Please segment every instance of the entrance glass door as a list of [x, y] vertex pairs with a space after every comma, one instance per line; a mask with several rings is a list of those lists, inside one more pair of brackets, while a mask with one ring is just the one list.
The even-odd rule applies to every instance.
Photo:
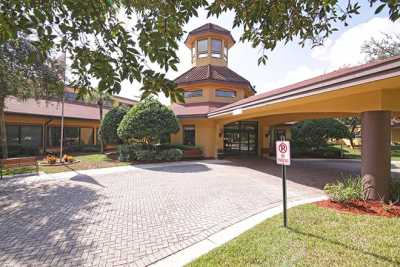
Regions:
[[240, 121], [225, 125], [224, 130], [224, 153], [233, 155], [242, 154], [247, 154], [252, 155], [257, 154], [258, 140], [258, 121]]

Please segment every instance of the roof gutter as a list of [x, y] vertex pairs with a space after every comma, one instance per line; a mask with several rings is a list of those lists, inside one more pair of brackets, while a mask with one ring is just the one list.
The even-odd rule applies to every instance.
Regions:
[[400, 60], [388, 63], [375, 67], [354, 73], [352, 73], [336, 78], [335, 78], [311, 85], [301, 87], [297, 89], [263, 98], [239, 105], [234, 106], [223, 110], [211, 112], [207, 116], [211, 118], [226, 115], [237, 109], [247, 110], [258, 107], [290, 100], [323, 93], [339, 90], [352, 86], [389, 78], [400, 76]]

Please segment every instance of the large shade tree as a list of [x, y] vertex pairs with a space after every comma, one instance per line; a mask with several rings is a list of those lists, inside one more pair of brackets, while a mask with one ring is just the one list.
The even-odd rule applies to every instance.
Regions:
[[317, 151], [327, 145], [330, 139], [348, 138], [348, 128], [340, 121], [336, 119], [332, 118], [323, 118], [325, 119], [306, 120], [295, 124], [292, 128], [292, 134], [293, 146], [298, 148], [302, 148], [313, 151], [313, 150]]
[[118, 128], [125, 115], [127, 114], [128, 110], [128, 109], [122, 106], [117, 106], [119, 107], [115, 107], [108, 112], [104, 117], [101, 124], [101, 134], [103, 141], [107, 144], [119, 144], [123, 141], [119, 138], [117, 131]]
[[29, 98], [45, 98], [51, 96], [56, 96], [62, 94], [63, 90], [63, 82], [59, 79], [62, 75], [62, 69], [56, 61], [48, 60], [44, 61], [43, 58], [38, 55], [37, 50], [27, 39], [21, 38], [9, 41], [0, 45], [0, 134], [2, 158], [8, 158], [7, 137], [5, 119], [6, 97], [15, 97], [22, 100]]
[[[86, 92], [86, 94], [82, 96], [86, 102], [96, 103], [99, 109], [99, 116], [101, 122], [103, 119], [104, 107], [105, 103], [106, 103], [112, 100], [112, 96], [109, 92], [100, 90], [99, 88], [95, 88], [95, 89]], [[100, 152], [104, 154], [104, 141], [101, 128], [100, 131], [99, 136]]]
[[[162, 92], [174, 101], [183, 97], [181, 91], [176, 88], [176, 84], [165, 78], [165, 72], [171, 69], [176, 70], [179, 59], [177, 55], [178, 42], [184, 35], [183, 28], [190, 18], [197, 15], [198, 8], [206, 8], [210, 15], [219, 15], [226, 11], [234, 11], [234, 27], [243, 27], [244, 31], [240, 40], [251, 42], [254, 47], [259, 46], [265, 52], [274, 49], [279, 42], [287, 43], [293, 40], [298, 40], [302, 46], [309, 41], [314, 45], [319, 45], [336, 30], [338, 24], [347, 24], [353, 16], [360, 12], [360, 1], [316, 0], [297, 1], [293, 0], [280, 1], [264, 0], [216, 0], [209, 3], [205, 0], [146, 1], [118, 0], [88, 0], [82, 1], [60, 0], [37, 1], [33, 0], [11, 0], [0, 2], [0, 45], [23, 34], [33, 34], [36, 38], [35, 46], [46, 56], [53, 48], [65, 51], [70, 55], [72, 62], [71, 68], [75, 78], [74, 85], [83, 92], [91, 89], [91, 82], [94, 78], [99, 81], [98, 88], [104, 91], [120, 92], [121, 82], [125, 80], [143, 82], [143, 98], [150, 94]], [[387, 11], [391, 20], [396, 21], [399, 17], [400, 5], [398, 1], [376, 0], [368, 0], [367, 3], [378, 13]], [[265, 62], [268, 54], [264, 53], [259, 59], [259, 63]], [[157, 71], [151, 68], [152, 64], [159, 66], [162, 71]]]
[[124, 142], [132, 142], [146, 144], [152, 144], [160, 140], [162, 136], [175, 133], [179, 130], [179, 126], [177, 118], [173, 112], [173, 111], [152, 97], [148, 97], [130, 109], [128, 113], [125, 115], [118, 128], [118, 135]]
[[372, 61], [379, 60], [391, 57], [400, 55], [400, 34], [394, 34], [384, 33], [382, 38], [380, 39], [373, 37], [362, 44], [361, 51], [366, 57], [366, 61]]

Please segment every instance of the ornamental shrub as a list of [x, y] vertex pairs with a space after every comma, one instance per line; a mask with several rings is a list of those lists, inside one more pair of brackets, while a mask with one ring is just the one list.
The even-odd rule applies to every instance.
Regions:
[[100, 132], [104, 142], [107, 144], [118, 144], [122, 143], [117, 133], [117, 130], [122, 120], [127, 113], [128, 109], [124, 107], [120, 106], [121, 107], [116, 107], [110, 110], [104, 117], [101, 124], [101, 130]]
[[183, 157], [183, 151], [179, 149], [174, 148], [176, 149], [170, 149], [166, 150], [167, 152], [167, 160], [172, 161], [177, 161], [182, 159]]
[[118, 136], [125, 142], [132, 142], [146, 144], [152, 144], [159, 140], [163, 136], [169, 134], [176, 133], [179, 129], [178, 121], [173, 111], [164, 105], [163, 105], [157, 100], [151, 97], [149, 97], [139, 103], [129, 110], [121, 122], [118, 128]]
[[324, 190], [325, 192], [332, 201], [343, 203], [349, 202], [355, 200], [363, 200], [363, 193], [362, 178], [359, 176], [356, 177], [350, 176], [342, 180], [334, 183], [329, 183], [325, 185]]
[[292, 135], [292, 146], [309, 152], [312, 151], [319, 150], [327, 146], [329, 139], [334, 139], [347, 138], [349, 134], [348, 133], [348, 128], [340, 121], [336, 119], [332, 118], [327, 118], [323, 119], [311, 120], [306, 120], [295, 124], [291, 129]]

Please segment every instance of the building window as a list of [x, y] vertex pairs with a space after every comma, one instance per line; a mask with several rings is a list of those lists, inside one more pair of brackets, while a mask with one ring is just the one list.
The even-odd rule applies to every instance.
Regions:
[[196, 58], [196, 48], [197, 47], [193, 46], [191, 51], [192, 55], [192, 64], [195, 60]]
[[195, 126], [191, 125], [192, 126], [183, 126], [183, 144], [186, 145], [195, 146]]
[[222, 47], [222, 40], [212, 39], [211, 44], [211, 53], [212, 57], [215, 57], [219, 58], [221, 57]]
[[21, 126], [20, 129], [20, 138], [21, 138], [20, 142], [22, 145], [29, 146], [34, 146], [32, 147], [40, 146], [42, 143], [42, 127], [40, 126]]
[[7, 141], [8, 145], [22, 145], [28, 147], [37, 147], [42, 145], [42, 126], [17, 125], [11, 125], [7, 126]]
[[19, 126], [10, 125], [6, 127], [7, 137], [7, 141], [8, 145], [18, 145], [20, 142]]
[[199, 40], [197, 41], [197, 45], [198, 57], [200, 58], [207, 57], [208, 55], [208, 40], [206, 39], [202, 39], [204, 40]]
[[218, 97], [222, 97], [235, 98], [236, 96], [236, 91], [225, 90], [217, 89], [216, 92], [216, 96]]
[[197, 97], [201, 97], [202, 95], [202, 90], [195, 90], [193, 91], [185, 91], [184, 93], [184, 97], [186, 98]]
[[[64, 127], [64, 146], [84, 144], [89, 145], [94, 145], [94, 129], [92, 128], [65, 127]], [[60, 145], [61, 133], [61, 127], [48, 127], [48, 140], [47, 142], [49, 147], [54, 147]]]
[[81, 144], [92, 145], [94, 144], [94, 129], [92, 128], [81, 128], [80, 131], [80, 142]]

